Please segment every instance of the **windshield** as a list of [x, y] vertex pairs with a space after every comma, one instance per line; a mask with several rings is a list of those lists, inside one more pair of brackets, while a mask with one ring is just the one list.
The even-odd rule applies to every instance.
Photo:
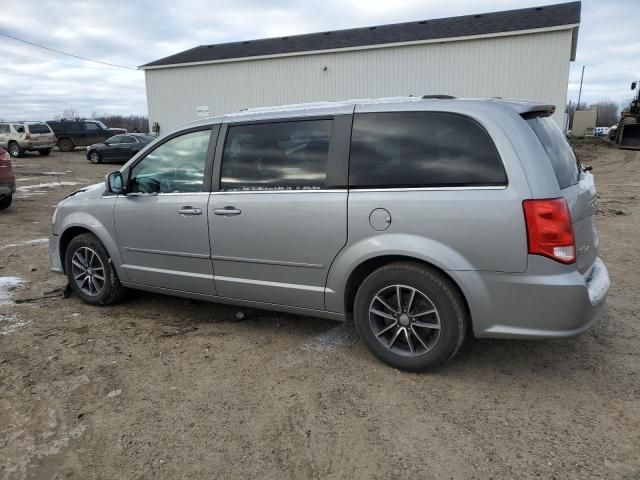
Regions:
[[101, 128], [105, 129], [109, 128], [102, 122], [97, 120], [94, 122], [97, 123]]
[[537, 117], [526, 120], [538, 138], [548, 156], [554, 171], [560, 188], [563, 189], [569, 187], [578, 183], [580, 172], [580, 165], [571, 147], [567, 141], [565, 136], [555, 122], [549, 117]]

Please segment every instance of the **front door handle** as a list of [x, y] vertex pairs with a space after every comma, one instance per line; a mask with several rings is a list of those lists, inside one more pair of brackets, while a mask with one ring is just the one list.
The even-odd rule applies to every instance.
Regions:
[[241, 210], [236, 208], [232, 206], [228, 206], [223, 208], [214, 209], [214, 215], [231, 216], [235, 216], [241, 214]]
[[183, 207], [178, 209], [178, 213], [182, 215], [201, 215], [202, 213], [202, 209], [198, 208], [194, 208], [190, 206], [185, 206]]

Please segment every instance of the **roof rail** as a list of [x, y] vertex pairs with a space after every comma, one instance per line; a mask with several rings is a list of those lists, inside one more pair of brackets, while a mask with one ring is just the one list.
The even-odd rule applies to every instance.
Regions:
[[449, 95], [439, 94], [436, 94], [432, 95], [424, 95], [423, 94], [422, 99], [456, 99], [457, 97]]

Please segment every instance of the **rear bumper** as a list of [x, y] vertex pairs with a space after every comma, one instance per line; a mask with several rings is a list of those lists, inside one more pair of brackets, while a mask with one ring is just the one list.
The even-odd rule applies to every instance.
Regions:
[[[472, 319], [474, 335], [479, 338], [557, 338], [577, 335], [588, 329], [597, 317], [605, 302], [610, 283], [607, 269], [599, 257], [585, 276], [581, 274], [572, 266], [561, 265], [541, 257], [531, 257], [528, 273], [519, 274], [506, 274], [486, 272], [454, 272], [468, 301]], [[554, 270], [552, 274], [548, 273], [549, 269]]]
[[40, 144], [29, 143], [22, 145], [22, 149], [23, 148], [28, 151], [42, 150], [47, 149], [52, 149], [57, 144], [53, 143], [46, 143]]
[[15, 177], [14, 179], [12, 176], [11, 180], [0, 179], [0, 196], [9, 195], [15, 193], [16, 189]]

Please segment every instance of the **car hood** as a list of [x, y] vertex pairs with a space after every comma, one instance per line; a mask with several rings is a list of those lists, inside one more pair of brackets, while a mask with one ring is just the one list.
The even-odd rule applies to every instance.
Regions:
[[78, 199], [85, 198], [96, 198], [102, 196], [106, 189], [105, 183], [103, 182], [90, 185], [77, 190], [67, 195], [64, 200], [68, 199], [73, 197]]

